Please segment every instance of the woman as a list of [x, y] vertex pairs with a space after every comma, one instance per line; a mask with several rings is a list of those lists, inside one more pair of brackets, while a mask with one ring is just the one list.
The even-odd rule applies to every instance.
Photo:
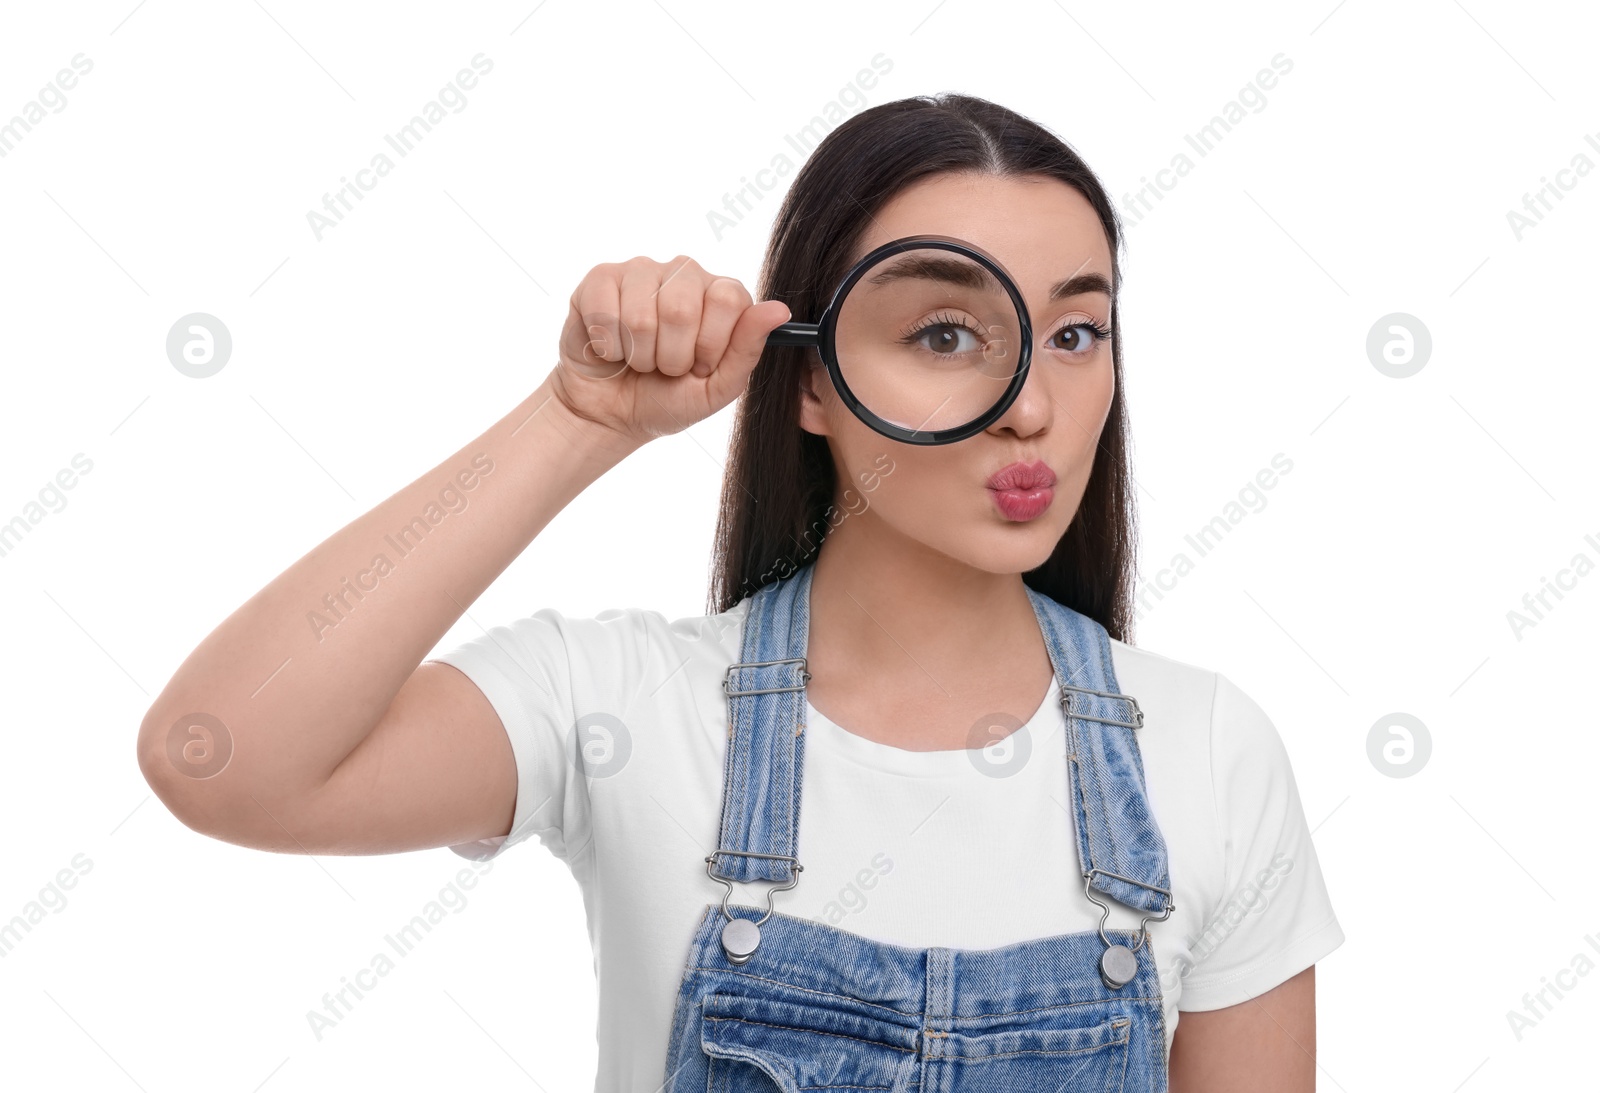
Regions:
[[[900, 100], [860, 113], [827, 136], [797, 175], [774, 227], [756, 304], [741, 284], [683, 257], [596, 266], [574, 292], [558, 365], [526, 401], [457, 453], [317, 547], [226, 620], [182, 666], [141, 727], [140, 763], [158, 795], [189, 827], [235, 843], [284, 852], [383, 853], [442, 846], [483, 861], [536, 833], [583, 885], [600, 983], [600, 1089], [1045, 1088], [1311, 1091], [1314, 1079], [1314, 962], [1342, 943], [1280, 736], [1260, 708], [1225, 677], [1130, 646], [1133, 519], [1116, 318], [1118, 222], [1101, 184], [1077, 155], [1042, 127], [983, 99], [947, 95]], [[1001, 262], [1023, 293], [1036, 341], [1026, 384], [1003, 414], [974, 436], [938, 447], [900, 443], [872, 430], [841, 401], [814, 349], [766, 346], [780, 322], [818, 317], [846, 270], [880, 243], [926, 233], [968, 240]], [[428, 661], [422, 660], [474, 599], [566, 504], [624, 457], [719, 410], [741, 394], [723, 490], [710, 614], [670, 621], [644, 608], [569, 619], [547, 608]], [[199, 709], [225, 727], [231, 758], [203, 779], [181, 769]], [[412, 532], [395, 579], [340, 584], [353, 571], [385, 572], [398, 527]], [[290, 666], [265, 685], [251, 648], [282, 650]], [[940, 315], [924, 346], [959, 335], [960, 317]], [[472, 490], [470, 510], [438, 510]]]

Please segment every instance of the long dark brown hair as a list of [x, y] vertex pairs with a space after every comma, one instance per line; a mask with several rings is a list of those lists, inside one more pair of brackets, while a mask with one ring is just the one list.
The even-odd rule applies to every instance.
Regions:
[[[756, 300], [782, 299], [796, 320], [816, 320], [846, 272], [870, 218], [900, 191], [924, 178], [946, 172], [1049, 176], [1080, 191], [1100, 217], [1112, 258], [1112, 349], [1115, 391], [1082, 501], [1067, 531], [1044, 563], [1022, 575], [1026, 585], [1100, 622], [1114, 639], [1131, 642], [1136, 533], [1116, 298], [1120, 282], [1120, 225], [1110, 200], [1093, 172], [1065, 142], [1039, 124], [995, 103], [959, 93], [910, 97], [871, 108], [844, 122], [821, 141], [796, 175], [776, 218], [762, 267]], [[836, 509], [836, 471], [826, 440], [799, 426], [800, 379], [815, 351], [804, 347], [767, 347], [752, 373], [732, 427], [711, 564], [710, 612], [719, 613], [813, 559]]]

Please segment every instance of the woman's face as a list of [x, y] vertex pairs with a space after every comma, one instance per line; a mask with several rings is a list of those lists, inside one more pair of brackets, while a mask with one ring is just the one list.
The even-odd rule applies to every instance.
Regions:
[[[1033, 327], [1034, 345], [1027, 380], [1010, 408], [982, 432], [952, 444], [929, 446], [904, 444], [873, 431], [844, 406], [820, 362], [805, 372], [800, 422], [807, 431], [828, 437], [843, 495], [834, 499], [857, 534], [894, 533], [980, 569], [995, 573], [1024, 572], [1044, 563], [1070, 524], [1084, 492], [1115, 389], [1111, 343], [1090, 327], [1110, 328], [1111, 257], [1104, 231], [1090, 203], [1074, 188], [1045, 175], [1014, 178], [962, 173], [933, 176], [901, 192], [870, 220], [852, 262], [882, 244], [910, 235], [937, 234], [969, 241], [996, 259], [1011, 275], [1024, 298]], [[1030, 518], [1015, 502], [1028, 500], [1013, 492], [1009, 512], [988, 484], [992, 475], [1011, 464], [1043, 462], [1055, 476], [1053, 493], [1043, 511]], [[1071, 294], [1051, 299], [1056, 285], [1096, 277], [1100, 287], [1070, 286]]]

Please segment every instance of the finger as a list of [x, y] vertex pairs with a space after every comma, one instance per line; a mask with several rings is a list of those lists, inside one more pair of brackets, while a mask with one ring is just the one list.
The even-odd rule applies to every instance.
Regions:
[[749, 293], [741, 282], [731, 277], [718, 277], [705, 287], [699, 333], [695, 345], [694, 375], [704, 377], [712, 372], [725, 351], [732, 331], [739, 318], [752, 303]]
[[594, 268], [574, 291], [562, 348], [569, 360], [589, 364], [623, 361], [628, 350], [619, 333], [619, 270], [606, 264]]
[[658, 322], [656, 294], [661, 285], [661, 264], [639, 257], [625, 264], [620, 289], [620, 314], [625, 336], [631, 339], [632, 351], [626, 361], [637, 372], [649, 372], [655, 370], [656, 344]]
[[679, 376], [689, 371], [695, 362], [695, 345], [702, 314], [703, 288], [703, 273], [692, 260], [680, 255], [676, 258], [661, 284], [656, 297], [658, 324], [655, 349], [657, 370], [669, 376]]
[[708, 380], [708, 393], [713, 406], [720, 408], [739, 394], [744, 388], [765, 347], [768, 334], [777, 326], [790, 318], [789, 308], [780, 301], [768, 300], [746, 309], [735, 325], [730, 337], [728, 346]]

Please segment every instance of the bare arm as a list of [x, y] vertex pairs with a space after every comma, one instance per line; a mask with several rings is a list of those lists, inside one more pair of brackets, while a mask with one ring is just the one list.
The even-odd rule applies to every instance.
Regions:
[[[615, 432], [573, 415], [550, 391], [548, 381], [487, 431], [310, 551], [224, 620], [187, 658], [152, 705], [139, 731], [138, 754], [142, 772], [163, 802], [190, 827], [233, 843], [286, 852], [382, 853], [467, 841], [508, 832], [517, 781], [509, 743], [492, 707], [472, 683], [450, 666], [419, 663], [473, 601], [572, 499], [637, 446]], [[226, 736], [196, 726], [196, 711], [225, 725]], [[211, 753], [227, 761], [220, 773], [204, 778]]]
[[1314, 964], [1266, 993], [1236, 1005], [1208, 1011], [1184, 1011], [1177, 1022], [1169, 1066], [1170, 1093], [1314, 1093], [1316, 1076], [1315, 1001]]
[[773, 328], [790, 317], [781, 303], [754, 304], [737, 279], [714, 277], [681, 255], [666, 264], [643, 257], [594, 267], [573, 294], [556, 367], [528, 399], [437, 466], [318, 545], [225, 619], [186, 659], [146, 714], [137, 738], [140, 769], [162, 802], [191, 829], [238, 844], [281, 852], [371, 854], [452, 845], [509, 834], [519, 787], [514, 755], [498, 714], [476, 686], [452, 666], [420, 663], [472, 602], [574, 497], [638, 447], [713, 414], [743, 390]]

